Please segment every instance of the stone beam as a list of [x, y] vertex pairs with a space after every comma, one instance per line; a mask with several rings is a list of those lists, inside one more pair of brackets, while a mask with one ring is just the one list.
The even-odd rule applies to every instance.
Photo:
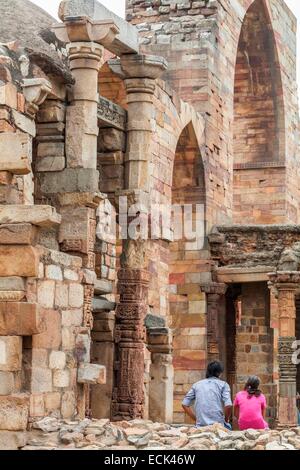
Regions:
[[118, 55], [129, 53], [139, 53], [139, 41], [137, 29], [123, 19], [116, 15], [106, 8], [100, 3], [95, 0], [67, 0], [60, 3], [59, 16], [61, 20], [65, 22], [68, 17], [76, 17], [81, 16], [90, 18], [94, 21], [112, 21], [118, 27], [119, 32], [113, 41], [107, 48], [110, 51]]
[[263, 282], [267, 282], [269, 279], [269, 274], [273, 267], [267, 266], [262, 266], [260, 267], [252, 267], [254, 268], [246, 267], [237, 268], [223, 267], [217, 268], [216, 273], [218, 282], [230, 284], [230, 283]]
[[27, 223], [38, 226], [43, 227], [49, 227], [61, 224], [61, 217], [56, 211], [53, 207], [49, 206], [13, 205], [3, 206], [3, 204], [0, 208], [0, 224], [22, 224]]
[[103, 127], [113, 127], [119, 130], [126, 131], [127, 115], [127, 111], [120, 106], [101, 96], [100, 95], [98, 102], [98, 119]]

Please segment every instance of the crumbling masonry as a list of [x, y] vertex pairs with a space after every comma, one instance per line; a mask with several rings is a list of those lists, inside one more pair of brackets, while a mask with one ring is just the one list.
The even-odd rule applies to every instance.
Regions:
[[[69, 419], [90, 416], [118, 421], [142, 417], [169, 423], [184, 423], [181, 401], [190, 385], [203, 377], [208, 359], [220, 358], [226, 366], [225, 376], [236, 393], [250, 373], [259, 375], [268, 401], [268, 419], [271, 426], [291, 427], [297, 423], [296, 394], [300, 389], [300, 369], [292, 362], [293, 342], [300, 337], [300, 185], [298, 141], [299, 131], [295, 55], [296, 20], [282, 0], [127, 0], [127, 22], [111, 13], [95, 0], [68, 0], [61, 2], [58, 22], [26, 0], [1, 1], [0, 62], [0, 432], [22, 447], [23, 432], [36, 420], [46, 416]], [[171, 231], [153, 239], [123, 240], [102, 230], [107, 217], [115, 214], [120, 225], [120, 196], [145, 208], [144, 218], [153, 204], [198, 204], [205, 208], [205, 244], [199, 247], [185, 239], [174, 242]]]

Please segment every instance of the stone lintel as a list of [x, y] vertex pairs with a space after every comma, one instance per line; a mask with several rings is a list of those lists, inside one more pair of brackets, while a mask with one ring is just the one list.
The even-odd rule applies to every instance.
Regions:
[[111, 11], [95, 0], [66, 0], [60, 4], [59, 16], [62, 21], [64, 21], [69, 17], [73, 17], [84, 16], [88, 17], [94, 21], [112, 21], [117, 27], [119, 31], [114, 39], [107, 49], [119, 56], [123, 53], [139, 53], [139, 38], [137, 29], [126, 21], [113, 13]]
[[243, 266], [239, 268], [235, 267], [231, 268], [227, 267], [223, 267], [217, 268], [216, 273], [217, 279], [219, 283], [224, 283], [228, 284], [233, 283], [259, 282], [266, 282], [269, 280], [270, 266], [262, 267], [251, 267], [251, 268]]
[[44, 326], [39, 315], [38, 305], [36, 304], [21, 302], [0, 302], [0, 336], [30, 336], [44, 332]]
[[35, 225], [41, 227], [51, 227], [60, 224], [61, 220], [61, 216], [57, 214], [56, 209], [50, 206], [43, 205], [37, 206], [39, 205], [2, 205], [0, 208], [0, 224], [30, 224]]

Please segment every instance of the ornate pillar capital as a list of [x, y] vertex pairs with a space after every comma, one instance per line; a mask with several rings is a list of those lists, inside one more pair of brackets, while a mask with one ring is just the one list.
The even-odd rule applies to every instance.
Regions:
[[126, 78], [131, 79], [150, 79], [154, 80], [160, 77], [166, 69], [167, 69], [168, 65], [166, 61], [163, 57], [137, 54], [126, 54], [121, 56], [121, 67], [124, 73]]
[[275, 289], [280, 290], [296, 290], [300, 288], [300, 272], [296, 271], [277, 271], [279, 272], [269, 273], [268, 275], [269, 279], [269, 283], [268, 284], [270, 288], [275, 287]]
[[76, 17], [65, 17], [63, 24], [53, 25], [52, 30], [60, 41], [67, 43], [80, 42], [94, 42], [100, 44], [106, 48], [112, 43], [119, 32], [120, 31], [118, 27], [113, 21], [109, 20], [94, 21], [87, 17], [78, 16]]
[[101, 45], [94, 42], [72, 42], [67, 45], [67, 50], [70, 61], [70, 69], [73, 71], [77, 69], [93, 69], [98, 71], [103, 64], [103, 55], [104, 47]]

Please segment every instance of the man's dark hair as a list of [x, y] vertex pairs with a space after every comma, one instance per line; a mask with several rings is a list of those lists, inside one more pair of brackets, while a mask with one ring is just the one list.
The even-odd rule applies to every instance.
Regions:
[[209, 378], [214, 377], [219, 378], [222, 373], [223, 373], [224, 369], [224, 368], [221, 362], [217, 361], [212, 361], [214, 362], [209, 363], [207, 367], [206, 378]]

